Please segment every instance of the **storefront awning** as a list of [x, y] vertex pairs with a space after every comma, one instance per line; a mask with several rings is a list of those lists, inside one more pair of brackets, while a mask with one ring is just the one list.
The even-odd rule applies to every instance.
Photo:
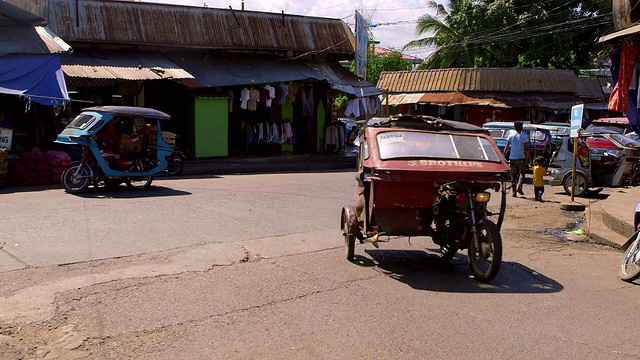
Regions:
[[489, 93], [467, 92], [434, 92], [424, 94], [418, 103], [445, 105], [486, 105], [495, 107], [510, 108], [518, 108], [522, 107], [533, 108], [541, 108], [557, 110], [569, 109], [574, 105], [584, 102], [579, 97], [568, 94], [556, 93]]
[[419, 103], [421, 99], [426, 93], [403, 93], [401, 94], [392, 94], [381, 96], [381, 105], [386, 105], [388, 100], [389, 105], [393, 105], [414, 104]]
[[57, 53], [47, 55], [9, 55], [0, 57], [0, 93], [19, 95], [25, 96], [32, 100], [42, 104], [49, 105], [59, 104], [69, 99], [66, 86], [61, 68], [60, 57]]
[[114, 51], [77, 51], [70, 55], [61, 57], [62, 68], [66, 76], [71, 78], [128, 80], [132, 81], [141, 80], [174, 79], [193, 79], [192, 75], [160, 53], [154, 52], [129, 52], [125, 53]]
[[204, 87], [222, 87], [260, 85], [292, 81], [302, 81], [312, 79], [328, 82], [334, 89], [360, 97], [375, 95], [382, 93], [372, 84], [361, 80], [338, 63], [320, 62], [307, 62], [300, 60], [244, 58], [240, 56], [233, 57], [220, 55], [213, 56], [194, 53], [175, 52], [166, 54], [170, 59], [194, 75], [195, 80], [182, 83], [193, 88]]
[[601, 43], [616, 39], [621, 37], [633, 35], [639, 33], [640, 33], [640, 25], [635, 25], [615, 32], [601, 37], [597, 41]]

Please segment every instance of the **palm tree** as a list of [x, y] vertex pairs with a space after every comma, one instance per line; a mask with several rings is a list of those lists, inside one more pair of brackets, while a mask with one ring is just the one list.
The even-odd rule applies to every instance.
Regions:
[[459, 31], [465, 27], [457, 27], [452, 14], [460, 13], [473, 6], [470, 0], [450, 0], [448, 7], [452, 10], [448, 13], [444, 6], [432, 0], [426, 7], [436, 11], [435, 15], [425, 15], [420, 18], [416, 28], [416, 33], [418, 37], [426, 34], [433, 34], [432, 36], [418, 39], [410, 42], [403, 47], [403, 50], [428, 47], [434, 47], [436, 48], [425, 60], [421, 66], [428, 69], [454, 67], [472, 67], [474, 64], [468, 48], [465, 44], [465, 40], [469, 36]]

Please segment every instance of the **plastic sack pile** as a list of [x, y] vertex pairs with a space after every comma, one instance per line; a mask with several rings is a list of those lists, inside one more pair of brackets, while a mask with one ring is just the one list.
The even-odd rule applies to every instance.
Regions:
[[16, 186], [26, 186], [45, 185], [61, 182], [61, 176], [67, 166], [71, 161], [70, 157], [66, 152], [50, 150], [42, 153], [36, 151], [22, 153], [18, 159], [9, 159], [8, 166], [8, 173], [9, 185]]

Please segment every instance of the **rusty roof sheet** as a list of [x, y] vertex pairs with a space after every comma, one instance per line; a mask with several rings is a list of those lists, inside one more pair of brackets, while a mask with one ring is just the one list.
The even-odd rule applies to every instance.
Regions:
[[555, 110], [568, 109], [577, 104], [582, 103], [582, 100], [576, 96], [565, 94], [536, 93], [490, 92], [431, 92], [423, 95], [419, 102], [420, 103], [443, 105], [487, 105], [495, 107], [510, 108], [527, 107], [553, 109]]
[[5, 1], [0, 1], [0, 21], [4, 22], [5, 19], [11, 22], [16, 24], [38, 26], [44, 26], [48, 23], [46, 19], [31, 12], [22, 8]]
[[31, 26], [27, 25], [21, 26], [9, 25], [11, 26], [0, 26], [0, 56], [11, 54], [43, 54], [64, 53], [70, 51], [71, 47], [55, 34], [45, 27], [39, 26]]
[[99, 79], [142, 80], [167, 79], [193, 79], [192, 75], [158, 52], [121, 52], [115, 51], [81, 50], [67, 56], [61, 56], [62, 69], [67, 77]]
[[577, 76], [576, 79], [577, 92], [577, 96], [588, 99], [601, 99], [609, 96], [604, 93], [600, 80], [595, 76]]
[[452, 68], [446, 69], [407, 71], [381, 72], [377, 87], [392, 93], [397, 92], [422, 92], [445, 91], [492, 91], [515, 92], [553, 92], [576, 93], [576, 76], [571, 70], [547, 69], [488, 68]]
[[184, 48], [274, 50], [305, 52], [317, 52], [351, 55], [355, 52], [355, 40], [352, 32], [346, 23], [339, 19], [334, 19], [259, 12], [134, 2], [87, 0], [51, 0], [49, 22], [52, 29], [69, 42], [82, 42], [120, 44], [135, 44]]

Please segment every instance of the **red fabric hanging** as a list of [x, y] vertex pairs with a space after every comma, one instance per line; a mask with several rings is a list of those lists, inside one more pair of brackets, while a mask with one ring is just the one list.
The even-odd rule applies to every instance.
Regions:
[[633, 72], [640, 49], [637, 42], [626, 39], [623, 39], [622, 44], [619, 79], [612, 92], [609, 99], [608, 109], [614, 111], [623, 112], [627, 112], [628, 104], [628, 93]]

